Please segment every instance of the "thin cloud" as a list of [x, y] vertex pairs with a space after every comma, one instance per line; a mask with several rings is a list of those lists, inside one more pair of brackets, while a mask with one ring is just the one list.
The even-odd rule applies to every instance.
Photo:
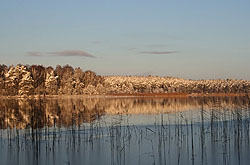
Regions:
[[45, 53], [39, 52], [27, 52], [27, 55], [30, 56], [38, 57], [45, 56], [57, 56], [74, 57], [72, 56], [84, 57], [95, 58], [97, 57], [93, 55], [84, 51], [76, 50], [66, 50], [62, 51], [48, 52]]
[[148, 45], [145, 46], [149, 47], [167, 47], [167, 45], [165, 44], [152, 44]]
[[43, 55], [39, 52], [27, 52], [28, 57], [29, 56], [33, 56], [38, 57]]
[[166, 54], [164, 55], [170, 54], [177, 53], [177, 51], [143, 51], [138, 53], [149, 54], [160, 54], [158, 55], [163, 54], [163, 55]]
[[128, 48], [128, 50], [134, 50], [138, 48], [133, 47], [131, 48]]
[[56, 56], [75, 56], [86, 57], [95, 58], [95, 56], [86, 52], [78, 50], [63, 50], [65, 51], [50, 52], [46, 53], [48, 54]]

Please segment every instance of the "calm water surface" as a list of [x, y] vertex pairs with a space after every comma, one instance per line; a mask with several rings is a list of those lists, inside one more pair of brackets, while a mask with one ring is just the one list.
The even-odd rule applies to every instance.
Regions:
[[246, 165], [250, 163], [250, 123], [250, 100], [246, 97], [198, 97], [176, 98], [76, 98], [54, 99], [0, 99], [0, 165], [9, 165], [30, 165], [41, 164], [52, 165], [56, 164], [60, 165], [89, 164], [111, 164], [115, 165], [126, 164], [181, 164], [186, 165], [199, 164], [210, 165], [208, 164], [219, 165], [223, 164], [235, 165], [239, 164]]

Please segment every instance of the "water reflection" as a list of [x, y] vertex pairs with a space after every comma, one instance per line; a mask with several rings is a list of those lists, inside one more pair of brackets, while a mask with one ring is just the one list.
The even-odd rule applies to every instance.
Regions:
[[148, 98], [126, 98], [128, 99], [120, 98], [87, 98], [81, 99], [77, 98], [65, 99], [28, 99], [30, 100], [22, 99], [2, 99], [0, 103], [0, 129], [13, 128], [21, 129], [30, 128], [42, 128], [46, 126], [51, 127], [56, 125], [58, 127], [69, 127], [73, 125], [80, 125], [83, 123], [89, 123], [99, 118], [104, 115], [134, 114], [142, 114], [146, 115], [159, 114], [172, 114], [178, 112], [187, 112], [202, 109], [206, 111], [226, 109], [228, 110], [239, 109], [246, 109], [249, 105], [249, 101], [247, 97], [189, 97], [185, 98], [166, 98], [162, 99]]
[[248, 164], [250, 152], [250, 121], [249, 98], [245, 97], [189, 97], [185, 98], [94, 98], [86, 98], [25, 100], [23, 99], [2, 99], [0, 103], [0, 124], [1, 128], [0, 133], [0, 156], [1, 164], [97, 164], [191, 164], [214, 164]]

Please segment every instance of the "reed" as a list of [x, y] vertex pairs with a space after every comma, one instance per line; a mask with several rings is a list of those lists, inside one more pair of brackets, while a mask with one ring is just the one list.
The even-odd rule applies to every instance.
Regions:
[[[29, 100], [29, 104], [30, 111], [24, 111], [20, 106], [11, 106], [16, 108], [13, 112], [13, 108], [5, 108], [2, 112], [1, 125], [0, 136], [1, 146], [9, 146], [4, 150], [0, 149], [0, 153], [6, 152], [6, 150], [14, 156], [32, 153], [33, 160], [24, 158], [23, 161], [37, 163], [43, 159], [50, 162], [57, 161], [57, 164], [74, 164], [76, 158], [87, 163], [95, 162], [98, 157], [103, 160], [102, 164], [145, 164], [145, 159], [147, 163], [156, 164], [210, 164], [214, 161], [221, 164], [243, 164], [249, 159], [245, 156], [250, 152], [245, 148], [250, 147], [249, 138], [250, 110], [249, 106], [250, 100], [244, 97], [243, 101], [237, 97], [231, 100], [223, 100], [219, 98], [204, 98], [197, 100], [199, 106], [198, 110], [183, 111], [177, 109], [174, 113], [165, 109], [153, 115], [154, 123], [143, 125], [136, 125], [132, 119], [134, 116], [129, 109], [124, 113], [111, 114], [105, 115], [102, 113], [106, 110], [97, 106], [94, 112], [77, 100], [71, 100], [69, 105], [62, 106], [61, 101], [41, 100], [33, 101]], [[221, 102], [231, 102], [234, 106], [233, 108], [223, 107]], [[29, 122], [24, 129], [19, 129], [23, 126], [20, 120]], [[206, 108], [212, 99], [213, 103], [210, 110]], [[14, 120], [15, 114], [19, 115], [22, 114], [23, 118], [18, 118]], [[58, 109], [52, 109], [48, 104], [53, 105], [57, 105]], [[64, 154], [63, 160], [56, 159]], [[147, 100], [154, 104], [158, 101]], [[138, 104], [149, 104], [146, 101]], [[66, 152], [71, 156], [65, 157]], [[236, 104], [241, 101], [241, 105]], [[80, 109], [74, 105], [82, 107]], [[82, 155], [76, 157], [77, 154]]]

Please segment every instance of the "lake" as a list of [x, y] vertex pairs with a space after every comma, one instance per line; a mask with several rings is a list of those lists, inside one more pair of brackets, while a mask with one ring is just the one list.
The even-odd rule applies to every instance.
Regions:
[[8, 165], [12, 164], [17, 165], [48, 165], [103, 164], [121, 165], [126, 164], [170, 164], [191, 165], [195, 164], [214, 165], [218, 164], [241, 165], [249, 164], [250, 158], [250, 101], [248, 97], [238, 97], [173, 97], [167, 98], [145, 97], [76, 97], [29, 99], [0, 99], [0, 165]]

